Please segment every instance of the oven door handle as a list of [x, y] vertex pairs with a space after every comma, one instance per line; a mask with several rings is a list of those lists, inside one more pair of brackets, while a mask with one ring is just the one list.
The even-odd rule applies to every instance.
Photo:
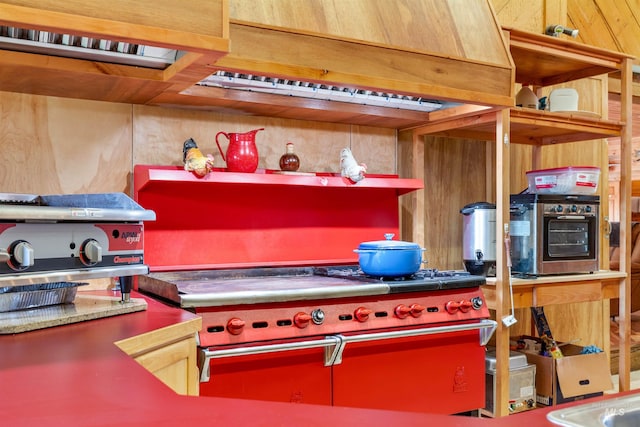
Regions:
[[200, 376], [200, 382], [208, 382], [210, 378], [210, 363], [211, 359], [270, 353], [324, 347], [325, 351], [325, 360], [324, 365], [328, 367], [341, 363], [344, 349], [348, 343], [400, 338], [475, 330], [480, 330], [480, 345], [485, 346], [497, 328], [497, 322], [489, 319], [484, 319], [480, 322], [421, 328], [417, 329], [401, 330], [345, 336], [340, 334], [328, 336], [318, 340], [298, 341], [284, 343], [226, 349], [201, 349], [199, 354]]
[[357, 335], [343, 336], [343, 346], [338, 352], [333, 364], [340, 364], [342, 361], [342, 354], [345, 346], [350, 343], [400, 338], [457, 332], [475, 330], [479, 330], [480, 334], [480, 345], [485, 346], [497, 328], [497, 322], [489, 319], [483, 319], [480, 322], [431, 327], [394, 331], [372, 333]]
[[208, 349], [201, 349], [199, 354], [200, 376], [200, 382], [208, 382], [210, 379], [210, 359], [223, 358], [261, 354], [324, 347], [325, 349], [325, 366], [332, 366], [343, 350], [345, 344], [343, 335], [331, 335], [318, 340], [297, 341], [275, 344], [212, 350]]
[[584, 220], [586, 217], [583, 215], [560, 215], [562, 216], [557, 216], [557, 219], [560, 220]]

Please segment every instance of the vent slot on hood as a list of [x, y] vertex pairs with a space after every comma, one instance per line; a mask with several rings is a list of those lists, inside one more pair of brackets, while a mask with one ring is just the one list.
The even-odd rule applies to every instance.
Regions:
[[32, 29], [4, 26], [0, 26], [0, 48], [15, 51], [58, 56], [70, 58], [105, 62], [156, 69], [165, 69], [176, 61], [184, 52], [171, 49], [112, 40], [101, 39], [69, 34], [57, 33]]
[[338, 86], [264, 76], [219, 71], [198, 83], [202, 86], [218, 87], [227, 89], [266, 93], [278, 95], [341, 102], [424, 112], [430, 112], [459, 105], [455, 103], [447, 103], [440, 101], [392, 93], [374, 91], [342, 86]]

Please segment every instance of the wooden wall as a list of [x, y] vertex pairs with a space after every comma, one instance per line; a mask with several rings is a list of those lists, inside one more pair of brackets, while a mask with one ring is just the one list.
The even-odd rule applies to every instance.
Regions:
[[256, 139], [260, 157], [259, 167], [277, 169], [280, 156], [284, 153], [286, 142], [292, 141], [301, 160], [301, 171], [339, 171], [339, 150], [350, 146], [357, 160], [367, 164], [371, 173], [396, 173], [396, 138], [394, 130], [313, 122], [227, 115], [206, 112], [37, 96], [0, 92], [0, 144], [4, 153], [0, 162], [1, 192], [14, 192], [44, 194], [121, 191], [131, 194], [131, 175], [133, 164], [182, 165], [182, 143], [190, 136], [197, 141], [203, 152], [214, 154], [216, 166], [225, 166], [215, 144], [215, 134], [220, 131], [243, 132], [262, 127], [266, 130], [259, 132]]

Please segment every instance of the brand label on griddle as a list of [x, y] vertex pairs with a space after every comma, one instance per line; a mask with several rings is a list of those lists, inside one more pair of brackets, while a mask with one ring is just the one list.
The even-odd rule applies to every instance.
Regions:
[[102, 229], [109, 239], [109, 251], [120, 251], [124, 250], [128, 251], [135, 250], [142, 250], [143, 244], [142, 234], [143, 226], [140, 224], [96, 224], [95, 227]]

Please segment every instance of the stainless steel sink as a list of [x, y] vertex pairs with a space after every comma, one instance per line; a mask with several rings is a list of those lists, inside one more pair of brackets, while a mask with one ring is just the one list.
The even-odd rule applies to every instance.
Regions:
[[555, 410], [547, 414], [548, 420], [561, 426], [578, 427], [633, 427], [640, 426], [640, 394], [633, 394], [631, 395], [574, 406], [564, 409]]

